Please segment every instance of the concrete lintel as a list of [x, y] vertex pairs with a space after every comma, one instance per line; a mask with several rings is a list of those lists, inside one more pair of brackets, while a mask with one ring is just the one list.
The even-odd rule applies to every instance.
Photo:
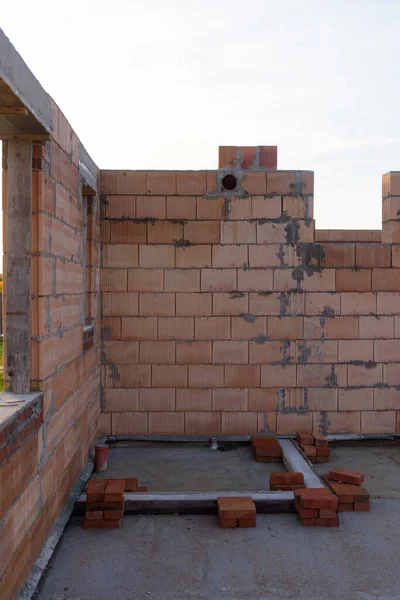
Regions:
[[14, 47], [1, 28], [0, 31], [0, 77], [36, 118], [38, 122], [42, 125], [47, 132], [51, 133], [52, 129], [52, 123], [50, 102], [50, 98]]
[[[218, 497], [225, 496], [233, 497], [240, 496], [251, 496], [256, 505], [257, 513], [271, 513], [294, 512], [294, 492], [247, 491], [234, 491], [191, 492], [131, 493], [126, 493], [124, 514], [128, 515], [139, 514], [215, 514], [217, 509], [216, 501]], [[83, 514], [86, 506], [86, 494], [82, 494], [75, 507], [75, 514]]]
[[288, 471], [295, 472], [303, 472], [305, 484], [307, 488], [320, 488], [325, 487], [323, 483], [291, 440], [278, 439], [283, 452], [283, 462]]
[[11, 392], [0, 392], [0, 430], [5, 428], [20, 414], [43, 397], [43, 392], [34, 392], [27, 394], [15, 394]]

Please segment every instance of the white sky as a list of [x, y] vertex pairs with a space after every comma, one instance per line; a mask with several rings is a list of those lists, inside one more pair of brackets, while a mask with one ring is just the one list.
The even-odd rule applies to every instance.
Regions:
[[278, 168], [315, 170], [315, 213], [317, 228], [381, 228], [381, 173], [400, 168], [400, 80], [398, 76], [400, 47], [400, 2], [396, 0], [205, 0], [196, 3], [191, 0], [70, 0], [66, 2], [20, 0], [1, 4], [1, 26], [45, 89], [54, 97], [99, 168], [154, 169], [217, 169], [217, 145], [278, 145]]

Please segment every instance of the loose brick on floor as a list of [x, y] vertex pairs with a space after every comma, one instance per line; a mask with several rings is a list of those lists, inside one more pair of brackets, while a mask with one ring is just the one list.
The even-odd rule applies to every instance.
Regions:
[[360, 485], [364, 482], [364, 474], [360, 472], [356, 472], [348, 470], [342, 469], [331, 469], [328, 475], [330, 479], [345, 483]]
[[338, 511], [338, 498], [326, 488], [306, 488], [302, 489], [298, 489], [294, 491], [295, 503], [295, 507], [303, 526], [328, 527], [335, 527], [339, 526]]
[[217, 508], [219, 520], [219, 525], [221, 528], [244, 527], [255, 527], [256, 523], [256, 507], [251, 497], [217, 497]]

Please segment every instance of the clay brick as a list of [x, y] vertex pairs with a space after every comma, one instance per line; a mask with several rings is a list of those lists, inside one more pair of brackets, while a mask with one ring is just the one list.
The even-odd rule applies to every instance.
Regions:
[[102, 334], [102, 339], [106, 340], [111, 339], [120, 339], [121, 335], [121, 317], [102, 317], [102, 329], [101, 327]]
[[196, 198], [191, 196], [167, 196], [166, 213], [167, 219], [181, 220], [192, 219], [196, 219]]
[[138, 267], [138, 245], [108, 245], [103, 247], [103, 267], [116, 268]]
[[172, 171], [149, 171], [146, 175], [146, 194], [153, 194], [157, 195], [161, 194], [168, 195], [172, 195], [176, 194], [176, 172]]
[[85, 518], [83, 522], [83, 528], [88, 529], [96, 529], [98, 528], [103, 529], [112, 529], [119, 528], [120, 526], [120, 521], [118, 520], [89, 520]]
[[284, 196], [282, 199], [282, 209], [289, 217], [302, 219], [307, 218], [311, 218], [313, 214], [311, 203], [308, 198], [304, 198], [303, 196]]
[[140, 393], [139, 410], [144, 412], [149, 411], [175, 411], [175, 388], [169, 388], [149, 389], [141, 388]]
[[373, 408], [376, 410], [400, 410], [400, 390], [395, 388], [378, 388], [373, 390], [374, 396], [374, 403]]
[[361, 431], [364, 433], [395, 433], [396, 429], [396, 415], [395, 411], [363, 411], [361, 414]]
[[105, 316], [133, 316], [138, 315], [138, 293], [103, 293], [102, 300], [102, 314]]
[[220, 414], [213, 412], [185, 412], [185, 435], [205, 435], [220, 434]]
[[174, 434], [175, 435], [184, 434], [185, 428], [185, 424], [184, 422], [185, 418], [184, 413], [174, 412], [169, 413], [163, 412], [153, 412], [149, 414], [149, 434], [166, 435]]
[[243, 365], [233, 366], [227, 365], [225, 368], [225, 386], [233, 388], [252, 388], [260, 387], [260, 367], [257, 365]]
[[[359, 337], [358, 333], [359, 331], [359, 318], [354, 316], [349, 316], [347, 317], [336, 317], [332, 319], [327, 319], [325, 323], [325, 327], [324, 329], [326, 339], [355, 339]], [[361, 320], [364, 317], [360, 317]]]
[[112, 414], [112, 435], [122, 435], [126, 434], [130, 435], [141, 434], [148, 434], [148, 413], [128, 412], [118, 413]]
[[328, 493], [324, 494], [313, 495], [311, 494], [312, 488], [307, 488], [307, 490], [298, 490], [303, 493], [300, 497], [300, 503], [301, 507], [306, 508], [322, 510], [333, 510], [337, 511], [338, 507], [338, 500], [336, 496]]
[[211, 267], [211, 246], [207, 245], [195, 245], [176, 249], [176, 268], [202, 268]]
[[177, 171], [177, 195], [192, 195], [203, 194], [207, 192], [206, 185], [206, 171]]
[[338, 344], [339, 358], [339, 362], [370, 361], [374, 360], [374, 342], [371, 340], [339, 340]]
[[245, 435], [250, 434], [256, 431], [258, 427], [257, 422], [257, 413], [243, 412], [223, 412], [221, 416], [221, 433], [228, 435]]
[[235, 146], [219, 146], [219, 168], [230, 167], [238, 167], [238, 160], [237, 151], [239, 149]]
[[184, 233], [181, 237], [193, 244], [218, 244], [220, 240], [219, 222], [215, 221], [193, 221], [184, 225]]
[[213, 362], [217, 364], [244, 364], [248, 363], [248, 343], [244, 341], [217, 341], [213, 343]]
[[348, 470], [335, 468], [337, 469], [331, 469], [328, 474], [328, 478], [332, 480], [355, 485], [361, 485], [364, 480], [364, 474], [360, 472], [356, 472]]
[[359, 245], [356, 249], [356, 265], [360, 267], [391, 267], [391, 260], [390, 245], [380, 245]]
[[398, 291], [400, 288], [400, 269], [390, 268], [392, 269], [372, 269], [372, 290], [383, 291]]
[[241, 267], [248, 264], [248, 247], [245, 243], [244, 245], [216, 245], [212, 247], [212, 263], [214, 267], [221, 267], [225, 268], [234, 267]]
[[374, 346], [374, 360], [378, 362], [400, 362], [400, 338], [395, 340], [377, 340], [373, 342]]
[[266, 292], [259, 292], [257, 293], [249, 293], [249, 310], [250, 314], [259, 315], [280, 315], [280, 294], [276, 293]]
[[312, 341], [310, 340], [299, 346], [299, 352], [301, 352], [307, 363], [330, 363], [338, 361], [338, 351], [337, 349], [338, 345], [337, 341], [331, 341], [327, 340], [322, 342], [320, 341]]
[[400, 300], [400, 292], [377, 292], [377, 310], [372, 312], [375, 312], [380, 315], [385, 314], [397, 314]]
[[338, 511], [341, 512], [353, 512], [354, 510], [354, 504], [352, 503], [343, 503], [339, 502], [338, 507]]
[[309, 276], [306, 272], [304, 278], [304, 279], [301, 283], [301, 288], [305, 291], [309, 292], [316, 291], [335, 291], [335, 274], [337, 271], [333, 269], [325, 269], [320, 272], [315, 271]]
[[363, 293], [340, 293], [341, 303], [341, 315], [370, 315], [371, 313], [375, 314], [377, 311], [377, 294], [365, 292]]
[[360, 292], [374, 290], [380, 288], [372, 287], [371, 280], [371, 270], [362, 270], [358, 271], [351, 269], [342, 269], [336, 271], [336, 291], [348, 292]]
[[340, 303], [341, 298], [339, 293], [327, 293], [321, 292], [319, 293], [307, 293], [305, 299], [305, 315], [322, 315], [326, 317], [341, 314]]
[[[183, 225], [166, 221], [155, 221], [147, 225], [147, 240], [149, 244], [171, 244], [184, 237], [183, 232], [184, 228]], [[137, 243], [144, 243], [146, 242], [141, 242], [137, 241]]]
[[183, 294], [178, 293], [176, 296], [176, 316], [205, 316], [211, 314], [212, 310], [212, 295], [208, 293], [181, 293]]
[[234, 518], [219, 518], [219, 528], [236, 528], [238, 525], [238, 519]]
[[236, 389], [222, 388], [220, 389], [213, 390], [212, 406], [212, 410], [217, 411], [248, 411], [248, 393], [247, 389]]
[[262, 268], [271, 267], [275, 267], [280, 266], [280, 261], [279, 254], [281, 246], [277, 244], [269, 244], [267, 245], [249, 245], [249, 266], [253, 268], [258, 267]]
[[190, 388], [203, 388], [224, 387], [224, 365], [189, 365], [189, 375], [188, 384]]
[[[391, 248], [392, 255], [391, 266], [396, 268], [400, 268], [400, 245], [397, 243], [396, 245], [392, 245]], [[400, 241], [400, 240], [397, 240], [397, 242]], [[388, 266], [386, 265], [381, 265], [384, 266]]]
[[166, 219], [166, 196], [137, 196], [136, 203], [136, 215], [137, 219], [149, 219], [153, 218], [158, 219]]
[[292, 171], [279, 171], [275, 172], [267, 172], [267, 194], [286, 195], [297, 195], [298, 193], [296, 182], [296, 172]]
[[250, 341], [249, 346], [249, 363], [257, 364], [276, 363], [283, 360], [284, 347], [281, 341], [265, 341], [260, 338], [260, 342], [254, 341]]
[[224, 197], [213, 197], [209, 198], [199, 197], [197, 200], [197, 219], [202, 220], [220, 220], [224, 219], [225, 205], [225, 201]]
[[160, 317], [158, 320], [158, 336], [160, 340], [190, 340], [194, 339], [194, 317]]
[[124, 364], [139, 363], [139, 342], [106, 341], [104, 345], [105, 351], [105, 361], [110, 364]]
[[102, 520], [103, 518], [103, 511], [97, 511], [93, 510], [91, 511], [86, 511], [85, 514], [85, 519], [88, 520]]
[[272, 339], [302, 339], [303, 335], [303, 319], [300, 317], [268, 317], [268, 336]]
[[314, 443], [314, 437], [311, 431], [309, 432], [303, 432], [301, 431], [296, 433], [296, 441], [301, 445], [313, 445]]
[[311, 445], [302, 445], [302, 450], [307, 457], [309, 458], [316, 457], [317, 455], [317, 451], [315, 446]]
[[123, 516], [123, 509], [121, 510], [105, 510], [103, 514], [104, 514], [104, 520], [107, 521], [113, 521], [111, 522], [119, 521]]
[[152, 367], [152, 387], [164, 387], [168, 388], [181, 387], [187, 387], [188, 376], [187, 365], [154, 365]]
[[355, 502], [354, 505], [354, 511], [370, 511], [370, 501], [365, 501], [367, 502]]
[[241, 184], [242, 189], [246, 191], [249, 195], [262, 194], [267, 194], [267, 176], [265, 172], [248, 172], [247, 170], [244, 174]]
[[238, 282], [237, 286], [239, 291], [258, 291], [273, 290], [273, 269], [252, 269], [246, 270], [238, 269]]
[[[148, 268], [175, 267], [175, 248], [171, 245], [159, 245], [146, 245], [148, 246], [141, 245], [139, 248], [139, 263], [140, 267]], [[136, 266], [135, 264], [130, 266]]]
[[363, 388], [359, 389], [339, 389], [339, 410], [367, 410], [373, 408], [373, 388]]
[[229, 201], [229, 218], [234, 220], [251, 219], [251, 197], [247, 197], [243, 198], [232, 197]]
[[[265, 336], [267, 332], [267, 322], [266, 317], [261, 317], [253, 318], [253, 317], [249, 320], [244, 316], [240, 317], [232, 317], [232, 339], [237, 340], [248, 340], [251, 338], [256, 338], [259, 336]], [[253, 362], [259, 362], [257, 361], [250, 361]]]
[[400, 386], [400, 374], [399, 369], [397, 364], [386, 364], [388, 365], [384, 365], [384, 383], [389, 385], [390, 386]]
[[[176, 349], [176, 360], [177, 364], [210, 364], [212, 361], [212, 343], [203, 341], [177, 342]], [[153, 361], [157, 363], [162, 361]]]
[[195, 319], [195, 339], [204, 340], [208, 340], [231, 339], [231, 321], [229, 317], [200, 317]]
[[285, 414], [278, 413], [277, 418], [277, 429], [278, 433], [283, 434], [295, 433], [300, 430], [310, 430], [312, 427], [312, 413], [298, 414], [293, 413]]
[[237, 273], [236, 269], [201, 269], [201, 292], [210, 291], [234, 291], [237, 287]]
[[125, 269], [102, 269], [101, 288], [103, 292], [124, 292], [128, 291], [128, 271]]
[[328, 442], [327, 438], [323, 435], [315, 432], [312, 432], [312, 433], [314, 440], [314, 444], [318, 447], [326, 447], [328, 446]]
[[[326, 267], [336, 267], [340, 268], [345, 267], [351, 267], [355, 266], [355, 245], [344, 245], [334, 244], [332, 245], [322, 245], [321, 249], [323, 253], [323, 265]], [[311, 261], [311, 266], [317, 266], [317, 263], [313, 264], [313, 261]]]
[[261, 365], [261, 387], [296, 387], [296, 365]]
[[317, 526], [320, 527], [339, 527], [339, 520], [337, 516], [334, 518], [318, 518], [317, 521]]
[[140, 363], [145, 364], [175, 364], [175, 341], [140, 341]]
[[200, 271], [195, 269], [191, 270], [165, 270], [165, 291], [174, 292], [200, 292]]
[[379, 317], [371, 316], [361, 316], [359, 319], [359, 334], [360, 338], [370, 339], [373, 338], [394, 338], [394, 316], [383, 316]]
[[133, 221], [115, 221], [110, 223], [110, 244], [145, 244], [147, 240], [147, 225], [144, 223], [137, 223]]
[[121, 325], [121, 335], [122, 339], [139, 340], [157, 340], [157, 317], [128, 317], [130, 318], [123, 317]]
[[304, 485], [304, 477], [303, 473], [293, 472], [282, 473], [280, 472], [272, 472], [270, 475], [270, 483], [277, 485], [281, 484], [286, 485]]
[[238, 519], [238, 527], [241, 528], [249, 528], [256, 527], [256, 516], [252, 516], [254, 517], [242, 517]]
[[232, 315], [236, 316], [248, 312], [248, 296], [242, 293], [233, 291], [232, 293], [213, 293], [213, 314], [221, 316], [226, 315]]
[[301, 522], [302, 526], [310, 527], [311, 526], [317, 526], [317, 523], [318, 519], [316, 518], [303, 518], [305, 519], [301, 519]]
[[105, 493], [107, 480], [97, 479], [90, 479], [87, 484], [86, 488], [87, 500], [89, 502], [99, 502], [105, 500]]
[[212, 389], [190, 389], [178, 388], [176, 391], [176, 407], [177, 411], [211, 411], [212, 407]]
[[274, 223], [269, 222], [265, 223], [261, 222], [257, 222], [257, 244], [262, 244], [266, 243], [271, 244], [283, 244], [288, 242], [287, 238], [288, 234], [287, 229], [287, 224], [283, 223]]
[[139, 316], [171, 316], [175, 315], [175, 294], [161, 293], [139, 293]]
[[[164, 271], [161, 269], [128, 269], [128, 291], [145, 292], [162, 292], [163, 290]], [[166, 271], [166, 280], [168, 275], [175, 273], [175, 271]], [[166, 289], [166, 291], [172, 291], [174, 290]], [[104, 268], [101, 272], [104, 273]]]
[[139, 390], [135, 389], [111, 389], [109, 388], [104, 390], [105, 399], [104, 410], [108, 412], [131, 412], [139, 410]]
[[[249, 221], [228, 221], [226, 222], [220, 222], [220, 244], [256, 244], [256, 224]], [[218, 223], [212, 222], [216, 225]]]
[[136, 217], [136, 196], [127, 196], [109, 195], [106, 199], [105, 214], [108, 219], [124, 219], [128, 218], [133, 219]]
[[300, 518], [304, 520], [309, 520], [316, 521], [319, 512], [318, 509], [307, 509], [301, 508], [296, 502], [296, 506], [297, 514], [298, 512]]
[[372, 362], [370, 363], [366, 363], [363, 365], [348, 365], [348, 386], [374, 386], [382, 383], [382, 365]]
[[314, 172], [308, 171], [302, 171], [301, 174], [301, 188], [302, 194], [312, 194], [314, 190]]
[[327, 426], [326, 433], [330, 434], [341, 433], [356, 433], [360, 432], [361, 426], [361, 419], [359, 411], [347, 411], [342, 413], [338, 412], [327, 412], [326, 417], [328, 425]]
[[307, 394], [307, 398], [309, 410], [320, 410], [324, 411], [331, 410], [337, 410], [337, 403], [338, 405], [337, 394], [338, 394], [337, 389], [327, 388], [310, 388]]
[[282, 200], [281, 196], [268, 197], [262, 196], [252, 196], [252, 217], [261, 219], [266, 218], [271, 219], [275, 219], [280, 217], [282, 212]]
[[248, 405], [249, 411], [258, 411], [262, 412], [269, 411], [276, 411], [278, 408], [278, 389], [271, 388], [273, 389], [248, 389]]

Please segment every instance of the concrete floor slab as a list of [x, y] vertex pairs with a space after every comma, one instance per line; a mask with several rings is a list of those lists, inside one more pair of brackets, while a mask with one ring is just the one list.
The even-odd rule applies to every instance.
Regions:
[[218, 529], [216, 516], [152, 516], [124, 517], [122, 530], [83, 530], [81, 519], [74, 517], [69, 524], [36, 596], [37, 600], [136, 600], [151, 598], [163, 600], [319, 600], [326, 598], [333, 600], [399, 600], [400, 590], [396, 567], [400, 559], [400, 547], [394, 534], [400, 527], [400, 501], [387, 499], [373, 501], [371, 513], [341, 514], [341, 527], [337, 529], [302, 528], [294, 515], [258, 515], [256, 529]]
[[126, 478], [137, 477], [141, 486], [147, 486], [150, 492], [238, 491], [268, 491], [270, 472], [285, 471], [284, 463], [256, 463], [249, 445], [238, 444], [235, 448], [228, 451], [212, 451], [207, 446], [185, 443], [179, 444], [173, 443], [121, 442], [110, 447], [108, 461], [108, 469], [105, 473], [94, 474], [94, 477], [109, 478]]
[[313, 465], [318, 474], [323, 474], [334, 468], [341, 468], [364, 472], [365, 476], [364, 485], [372, 497], [389, 498], [400, 498], [400, 444], [395, 442], [358, 441], [351, 443], [330, 443], [331, 451], [331, 460], [327, 463]]

